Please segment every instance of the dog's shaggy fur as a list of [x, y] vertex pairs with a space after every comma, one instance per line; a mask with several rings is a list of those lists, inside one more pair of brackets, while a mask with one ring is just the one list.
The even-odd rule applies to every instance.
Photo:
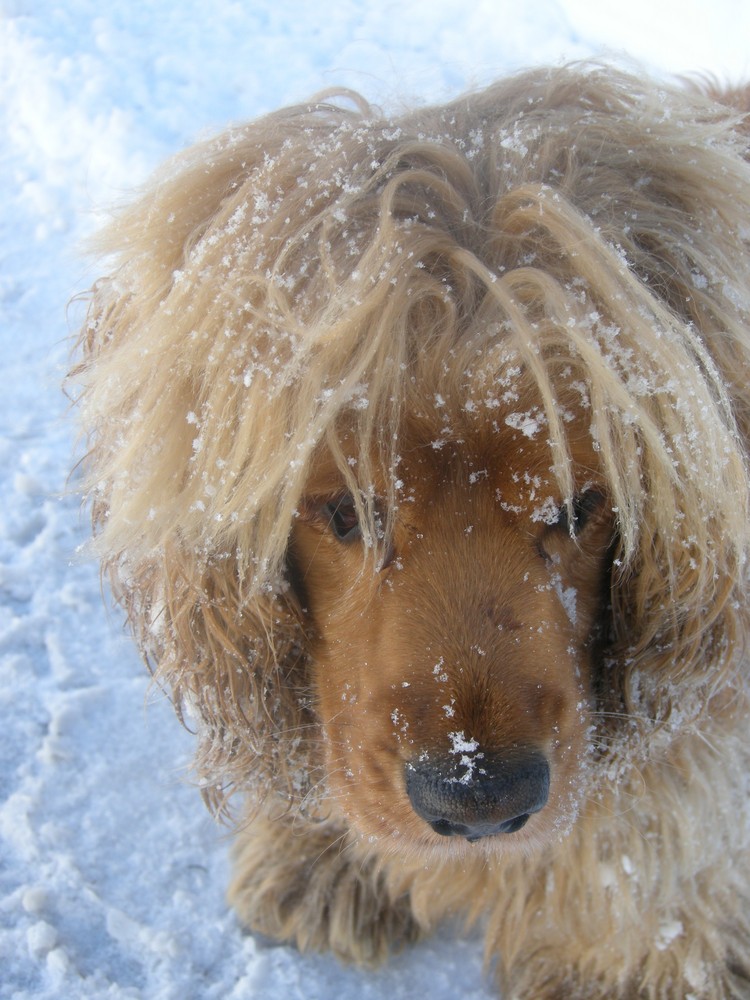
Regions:
[[375, 962], [451, 913], [482, 920], [506, 998], [750, 998], [747, 637], [748, 443], [750, 436], [750, 182], [741, 115], [698, 91], [650, 84], [605, 67], [582, 66], [523, 74], [448, 104], [385, 119], [351, 93], [279, 112], [182, 153], [104, 234], [99, 249], [113, 257], [110, 276], [96, 284], [75, 375], [90, 446], [87, 473], [99, 551], [142, 649], [198, 736], [197, 770], [208, 801], [222, 814], [235, 790], [243, 797], [230, 899], [251, 930], [363, 963]]

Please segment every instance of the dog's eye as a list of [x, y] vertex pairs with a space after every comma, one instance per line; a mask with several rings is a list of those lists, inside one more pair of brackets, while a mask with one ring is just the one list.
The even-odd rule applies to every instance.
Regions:
[[347, 543], [353, 542], [360, 537], [361, 533], [355, 502], [351, 494], [345, 494], [324, 505], [322, 512], [328, 523], [329, 528], [338, 540]]
[[571, 506], [562, 505], [555, 527], [562, 532], [573, 537], [578, 536], [584, 529], [590, 519], [600, 508], [604, 500], [604, 496], [596, 490], [590, 489], [574, 497]]

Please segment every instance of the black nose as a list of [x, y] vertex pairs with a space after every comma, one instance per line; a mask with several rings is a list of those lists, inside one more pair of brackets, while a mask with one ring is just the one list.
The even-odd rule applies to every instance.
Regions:
[[548, 800], [550, 778], [548, 762], [544, 755], [535, 749], [526, 748], [497, 753], [473, 752], [469, 758], [451, 757], [430, 758], [408, 763], [405, 768], [406, 789], [415, 812], [430, 825], [435, 832], [444, 836], [461, 836], [472, 842], [484, 837], [521, 830], [532, 814], [542, 809]]

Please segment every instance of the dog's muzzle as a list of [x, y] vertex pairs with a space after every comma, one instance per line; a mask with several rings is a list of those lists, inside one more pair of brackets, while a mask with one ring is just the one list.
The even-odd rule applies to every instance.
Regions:
[[438, 835], [465, 837], [470, 843], [485, 837], [516, 832], [524, 826], [532, 814], [541, 810], [548, 800], [550, 777], [549, 765], [545, 755], [534, 749], [514, 749], [505, 753], [478, 753], [468, 762], [457, 762], [456, 758], [431, 758], [407, 763], [405, 767], [406, 790], [414, 810]]

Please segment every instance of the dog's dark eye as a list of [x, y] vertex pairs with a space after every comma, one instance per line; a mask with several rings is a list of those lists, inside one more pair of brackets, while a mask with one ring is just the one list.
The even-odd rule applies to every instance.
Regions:
[[351, 494], [345, 494], [324, 505], [323, 514], [328, 521], [328, 526], [336, 538], [340, 541], [347, 543], [357, 540], [361, 534], [355, 502]]
[[562, 506], [555, 527], [562, 532], [573, 537], [578, 536], [584, 529], [589, 520], [601, 506], [604, 500], [604, 496], [596, 490], [592, 489], [575, 496], [569, 508], [566, 504]]

